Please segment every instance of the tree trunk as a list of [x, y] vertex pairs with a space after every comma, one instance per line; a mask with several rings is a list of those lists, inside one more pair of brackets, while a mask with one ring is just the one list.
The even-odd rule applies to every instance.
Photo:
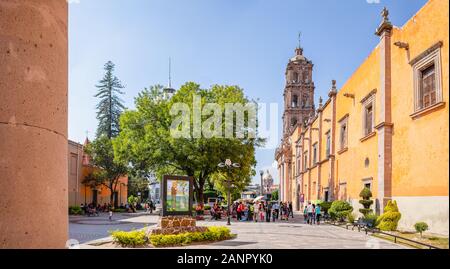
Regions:
[[199, 184], [199, 186], [196, 191], [197, 196], [196, 198], [198, 203], [203, 206], [204, 203], [203, 198], [203, 184]]
[[112, 182], [110, 185], [110, 203], [112, 207], [114, 204], [114, 190]]

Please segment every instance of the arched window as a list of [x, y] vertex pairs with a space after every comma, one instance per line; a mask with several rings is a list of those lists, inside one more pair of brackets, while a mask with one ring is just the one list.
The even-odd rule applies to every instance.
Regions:
[[299, 76], [297, 72], [293, 72], [292, 81], [293, 83], [297, 83], [298, 81], [298, 76]]
[[297, 123], [297, 118], [295, 117], [294, 116], [291, 120], [291, 126], [295, 126]]
[[294, 108], [298, 106], [298, 96], [297, 95], [293, 95], [292, 100], [292, 107], [294, 107]]

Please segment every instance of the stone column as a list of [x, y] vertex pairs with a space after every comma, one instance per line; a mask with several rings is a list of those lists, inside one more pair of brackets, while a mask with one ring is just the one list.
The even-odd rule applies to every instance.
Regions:
[[318, 136], [319, 137], [318, 144], [318, 164], [317, 169], [318, 167], [317, 187], [317, 198], [319, 201], [322, 197], [321, 192], [321, 187], [322, 165], [322, 154], [321, 156], [322, 148], [322, 122], [323, 116], [322, 118], [323, 112], [322, 98], [320, 96], [319, 103], [319, 108], [317, 109], [319, 125]]
[[392, 196], [392, 130], [393, 126], [391, 118], [391, 33], [393, 27], [388, 18], [389, 11], [385, 7], [382, 12], [383, 20], [375, 33], [380, 37], [380, 43], [379, 47], [380, 51], [380, 99], [378, 124], [375, 127], [378, 132], [378, 185], [378, 199], [380, 204], [378, 209], [378, 202], [377, 200], [376, 208], [382, 213], [385, 206]]
[[0, 181], [1, 190], [0, 201], [0, 248], [64, 248], [68, 235], [68, 145], [67, 141], [68, 41], [67, 33], [68, 9], [66, 0], [0, 0], [0, 7]]
[[336, 81], [332, 79], [332, 87], [329, 93], [329, 95], [332, 113], [331, 120], [331, 124], [330, 137], [331, 139], [330, 144], [330, 157], [329, 155], [330, 163], [330, 169], [329, 174], [330, 172], [329, 185], [329, 200], [332, 201], [338, 198], [336, 189], [335, 184], [335, 168], [336, 140], [338, 136], [336, 133], [336, 98], [337, 92], [336, 85]]

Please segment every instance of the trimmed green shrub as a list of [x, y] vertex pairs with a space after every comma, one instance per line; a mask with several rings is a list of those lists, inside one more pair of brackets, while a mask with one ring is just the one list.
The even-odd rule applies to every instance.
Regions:
[[363, 214], [365, 216], [370, 213], [372, 213], [372, 209], [370, 209], [370, 207], [373, 203], [373, 200], [371, 200], [372, 194], [372, 193], [369, 188], [365, 187], [364, 187], [362, 191], [360, 193], [360, 197], [363, 199], [358, 202], [361, 204], [362, 204], [363, 208], [359, 209], [359, 212]]
[[428, 230], [429, 228], [428, 224], [424, 222], [419, 222], [415, 224], [414, 227], [417, 232], [421, 234], [420, 235], [422, 238], [422, 233]]
[[69, 215], [82, 215], [83, 213], [83, 211], [81, 207], [79, 206], [69, 206]]
[[394, 231], [397, 229], [398, 223], [401, 217], [401, 213], [399, 211], [396, 201], [389, 201], [385, 208], [384, 207], [384, 212], [377, 220], [378, 224], [377, 226], [380, 230], [385, 231]]
[[353, 207], [348, 203], [349, 202], [336, 200], [337, 201], [333, 201], [331, 206], [329, 210], [330, 216], [332, 219], [337, 220], [341, 222], [343, 222], [346, 217], [353, 211]]
[[148, 239], [145, 233], [145, 231], [141, 230], [134, 230], [129, 232], [121, 231], [115, 231], [111, 232], [111, 236], [112, 236], [114, 242], [118, 243], [122, 246], [131, 247], [143, 246], [144, 245], [148, 242]]
[[324, 201], [324, 202], [319, 203], [319, 205], [324, 213], [326, 214], [330, 208], [332, 204], [332, 202], [328, 202]]
[[231, 231], [226, 227], [219, 227], [213, 226], [208, 228], [208, 230], [204, 232], [187, 233], [183, 233], [174, 235], [164, 235], [160, 234], [156, 235], [150, 235], [150, 243], [156, 247], [163, 246], [170, 246], [185, 245], [189, 244], [193, 242], [210, 241], [218, 241], [225, 240], [231, 238]]
[[378, 216], [376, 214], [372, 213], [370, 213], [366, 214], [363, 218], [363, 219], [368, 225], [372, 227], [376, 227], [377, 226], [377, 222]]

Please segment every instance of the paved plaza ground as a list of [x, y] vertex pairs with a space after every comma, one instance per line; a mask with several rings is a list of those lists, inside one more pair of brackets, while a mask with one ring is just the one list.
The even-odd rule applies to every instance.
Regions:
[[[367, 235], [363, 232], [354, 231], [326, 224], [320, 225], [312, 225], [304, 224], [302, 217], [299, 215], [294, 215], [296, 216], [288, 221], [280, 221], [273, 223], [260, 222], [256, 223], [252, 222], [239, 222], [233, 221], [230, 227], [232, 233], [237, 234], [237, 237], [231, 240], [202, 245], [193, 245], [182, 248], [196, 249], [200, 248], [215, 249], [231, 248], [236, 249], [354, 249], [403, 249], [407, 247]], [[70, 238], [78, 240], [81, 243], [80, 248], [102, 248], [102, 246], [95, 246], [96, 243], [110, 241], [109, 235], [108, 231], [118, 229], [128, 231], [134, 229], [139, 229], [146, 226], [150, 227], [155, 226], [160, 216], [155, 215], [148, 215], [133, 217], [118, 214], [114, 216], [114, 220], [110, 222], [105, 214], [98, 217], [70, 217]], [[203, 221], [198, 221], [196, 225], [226, 225], [225, 220], [214, 221], [208, 220]]]

